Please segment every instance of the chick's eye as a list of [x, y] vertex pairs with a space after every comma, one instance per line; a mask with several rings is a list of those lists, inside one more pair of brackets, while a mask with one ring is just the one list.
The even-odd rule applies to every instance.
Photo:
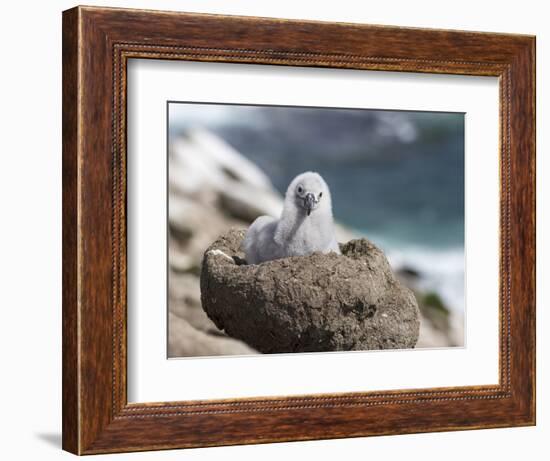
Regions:
[[303, 193], [303, 188], [300, 186], [298, 186], [297, 190], [299, 194]]
[[323, 197], [322, 196], [322, 192], [319, 193], [319, 198]]

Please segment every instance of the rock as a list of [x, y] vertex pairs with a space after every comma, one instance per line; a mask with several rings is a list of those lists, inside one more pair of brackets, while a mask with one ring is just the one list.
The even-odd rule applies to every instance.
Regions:
[[275, 353], [414, 348], [419, 332], [419, 311], [414, 295], [396, 279], [383, 252], [366, 239], [353, 240], [341, 246], [343, 255], [315, 253], [309, 256], [295, 257], [266, 262], [258, 265], [245, 265], [240, 248], [245, 230], [231, 230], [220, 237], [205, 251], [201, 274], [201, 299], [203, 308], [219, 329], [223, 329], [229, 336], [240, 339], [258, 351], [265, 353]]
[[435, 328], [441, 331], [449, 331], [450, 327], [450, 312], [443, 302], [439, 295], [431, 291], [423, 293], [419, 293], [415, 296], [419, 302], [419, 307], [423, 315], [429, 319]]
[[256, 189], [267, 190], [272, 188], [271, 181], [267, 175], [257, 166], [252, 162], [245, 158], [242, 154], [221, 138], [209, 131], [204, 129], [195, 128], [187, 130], [187, 139], [192, 146], [201, 152], [200, 159], [210, 166], [218, 169], [226, 176], [240, 183], [249, 185]]
[[[274, 190], [270, 180], [266, 174], [252, 162], [247, 159], [222, 139], [207, 130], [197, 129], [191, 129], [186, 131], [185, 135], [179, 137], [170, 144], [170, 158], [169, 179], [170, 185], [185, 195], [194, 195], [201, 192], [205, 185], [218, 190], [224, 190], [229, 183], [246, 185], [255, 190]], [[185, 180], [181, 180], [181, 175], [185, 176]]]
[[176, 272], [183, 273], [200, 273], [200, 267], [196, 263], [194, 259], [191, 255], [178, 251], [175, 247], [175, 245], [169, 245], [169, 258], [170, 268]]
[[197, 276], [190, 274], [169, 271], [169, 356], [173, 357], [177, 356], [243, 354], [257, 353], [242, 342], [228, 337], [216, 327], [214, 323], [207, 316], [201, 306], [199, 280]]
[[168, 331], [168, 357], [188, 357], [205, 356], [228, 355], [244, 355], [257, 354], [257, 351], [255, 351], [240, 341], [224, 336], [208, 334], [193, 327], [185, 320], [169, 312]]
[[449, 323], [445, 328], [441, 328], [430, 316], [423, 313], [421, 308], [421, 326], [417, 348], [429, 348], [460, 347], [464, 346], [464, 319], [462, 315], [455, 313], [451, 314]]
[[451, 344], [447, 334], [443, 331], [436, 328], [430, 320], [430, 319], [421, 314], [419, 338], [417, 343], [416, 348], [420, 349], [423, 348], [435, 348], [447, 347]]
[[417, 287], [422, 279], [420, 272], [418, 270], [407, 265], [399, 266], [395, 270], [396, 275], [400, 281], [410, 288]]
[[187, 264], [187, 271], [200, 266], [205, 248], [221, 233], [233, 226], [246, 225], [241, 221], [231, 218], [217, 208], [186, 198], [171, 196], [169, 203], [169, 223], [170, 237], [169, 241], [170, 265], [174, 270], [184, 270], [182, 259], [177, 256], [173, 261], [171, 256], [175, 254], [188, 256], [192, 259]]
[[169, 312], [187, 321], [190, 325], [199, 330], [211, 333], [218, 333], [219, 331], [212, 321], [208, 318], [201, 305], [200, 296], [199, 279], [193, 275], [176, 273], [173, 271], [169, 271], [168, 295], [169, 303]]
[[423, 286], [423, 280], [421, 272], [414, 268], [406, 265], [402, 265], [397, 268], [395, 272], [399, 280], [413, 291], [419, 307], [421, 315], [421, 324], [419, 337], [416, 348], [427, 348], [460, 347], [464, 346], [464, 319], [462, 314], [454, 311], [445, 305], [440, 295], [434, 291], [428, 290]]
[[220, 192], [220, 207], [233, 217], [248, 222], [252, 222], [258, 217], [264, 215], [275, 217], [280, 216], [283, 208], [283, 200], [281, 195], [270, 190], [255, 189], [247, 185], [235, 183]]

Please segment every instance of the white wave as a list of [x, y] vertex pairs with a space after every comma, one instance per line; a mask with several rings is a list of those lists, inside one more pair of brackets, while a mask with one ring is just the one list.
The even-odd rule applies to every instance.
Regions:
[[464, 312], [465, 306], [465, 276], [465, 254], [463, 248], [438, 249], [417, 247], [387, 247], [386, 252], [391, 265], [396, 270], [406, 267], [419, 272], [418, 289], [436, 292], [442, 299], [446, 305], [455, 312]]

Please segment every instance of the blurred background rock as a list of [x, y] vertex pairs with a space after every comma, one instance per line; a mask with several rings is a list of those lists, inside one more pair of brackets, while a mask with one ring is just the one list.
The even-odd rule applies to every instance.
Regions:
[[171, 103], [169, 110], [169, 280], [168, 356], [173, 357], [250, 354], [256, 352], [242, 342], [229, 337], [215, 327], [201, 308], [199, 281], [201, 260], [206, 247], [229, 228], [246, 228], [258, 215], [280, 215], [284, 191], [292, 178], [303, 171], [314, 170], [322, 174], [331, 188], [338, 240], [343, 243], [364, 234], [385, 251], [396, 273], [415, 292], [422, 314], [418, 347], [447, 347], [464, 345], [464, 127], [462, 114], [240, 106]]

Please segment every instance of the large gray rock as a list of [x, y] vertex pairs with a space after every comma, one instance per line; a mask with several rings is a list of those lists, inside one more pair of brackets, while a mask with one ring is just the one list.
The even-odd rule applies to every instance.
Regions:
[[396, 279], [383, 252], [366, 239], [353, 240], [341, 246], [343, 255], [317, 253], [307, 256], [286, 258], [255, 265], [246, 265], [239, 247], [244, 236], [244, 230], [232, 230], [217, 239], [205, 252], [201, 271], [201, 300], [203, 308], [216, 325], [230, 336], [241, 340], [260, 352], [267, 353], [307, 352], [411, 348], [415, 347], [419, 333], [419, 311], [414, 294]]
[[185, 357], [208, 356], [231, 355], [248, 355], [258, 353], [242, 342], [223, 335], [213, 335], [197, 329], [192, 326], [188, 321], [170, 312], [168, 322], [168, 357]]

